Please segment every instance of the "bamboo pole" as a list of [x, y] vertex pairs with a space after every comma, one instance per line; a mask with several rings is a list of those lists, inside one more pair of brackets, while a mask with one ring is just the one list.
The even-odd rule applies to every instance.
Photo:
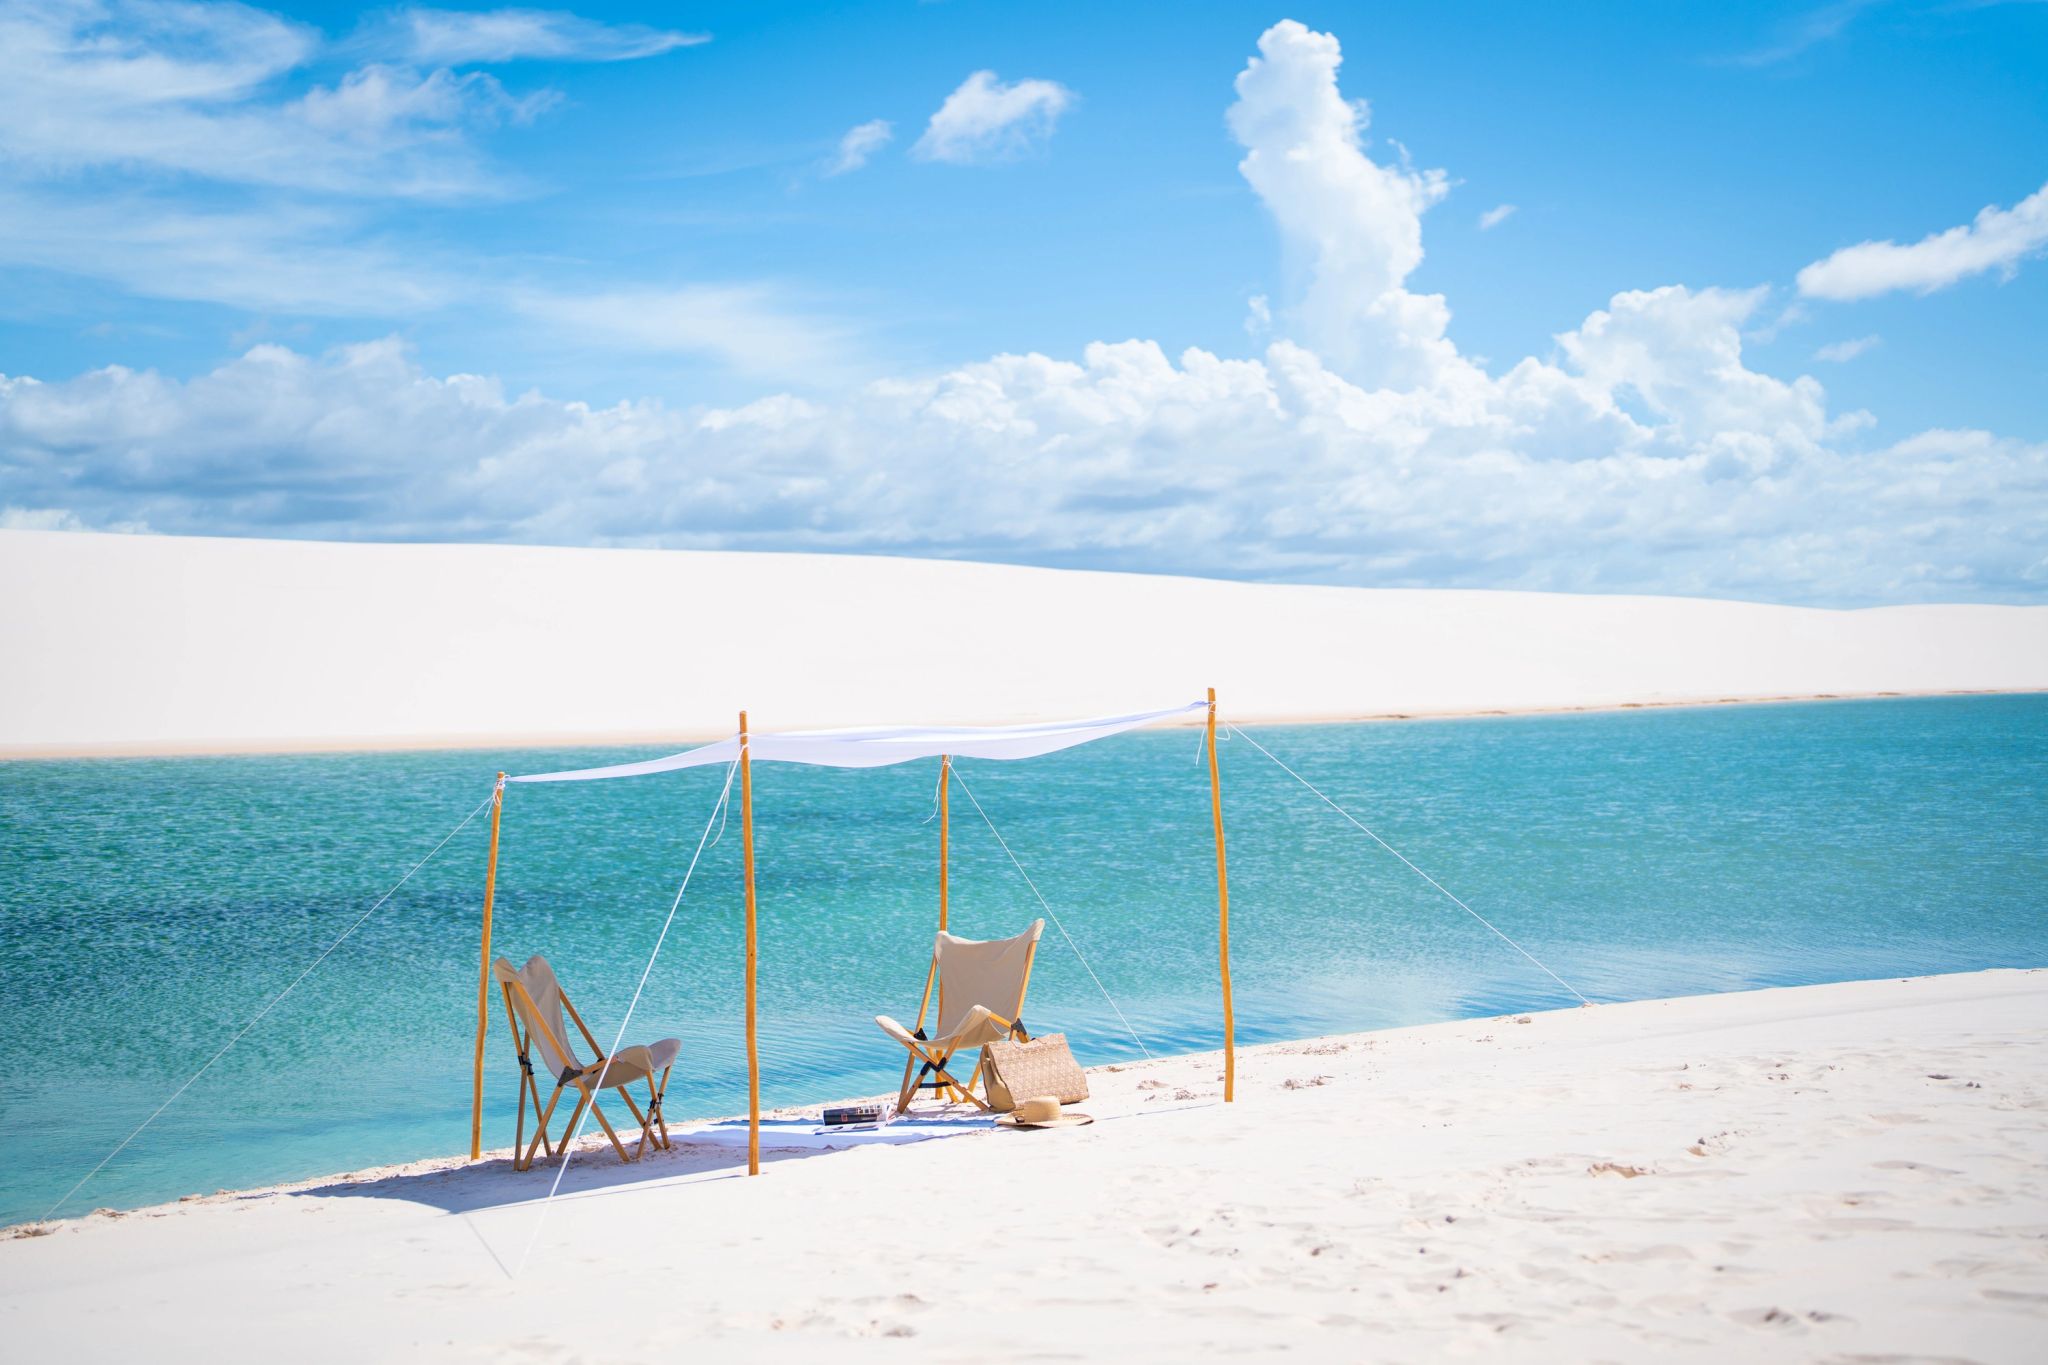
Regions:
[[739, 757], [743, 813], [743, 854], [745, 885], [745, 1025], [749, 1080], [749, 1118], [748, 1171], [750, 1176], [759, 1174], [760, 1109], [759, 1100], [759, 1069], [756, 1027], [757, 938], [753, 822], [751, 798], [751, 774], [746, 711], [739, 714], [740, 753]]
[[1224, 831], [1216, 741], [1216, 695], [1213, 687], [1208, 689], [1207, 735], [1208, 760], [1212, 794], [1212, 813], [1215, 835], [1219, 904], [1219, 944], [1224, 1022], [1224, 1098], [1226, 1103], [1234, 1100], [1234, 1025], [1229, 950], [1229, 903]]
[[492, 922], [504, 785], [506, 774], [500, 771], [492, 802], [491, 828], [481, 932], [481, 954], [474, 1053], [471, 1154], [471, 1160], [480, 1160], [483, 1070], [488, 1021], [488, 987], [491, 976]]
[[943, 755], [938, 796], [939, 842], [939, 928], [942, 932], [948, 928], [949, 798], [950, 774], [950, 755]]
[[[939, 929], [942, 933], [948, 929], [949, 907], [949, 812], [950, 755], [943, 755], [938, 801], [939, 824]], [[941, 978], [937, 981], [939, 1018], [944, 1019], [944, 983]], [[932, 973], [936, 976], [938, 958], [934, 953]], [[921, 1005], [919, 1024], [921, 1028], [923, 1010]]]

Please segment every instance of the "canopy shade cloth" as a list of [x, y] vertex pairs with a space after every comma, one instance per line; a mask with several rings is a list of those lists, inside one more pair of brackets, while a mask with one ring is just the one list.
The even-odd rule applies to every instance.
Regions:
[[[1039, 756], [1159, 722], [1208, 711], [1209, 702], [1197, 701], [1168, 709], [1097, 718], [997, 727], [892, 727], [753, 734], [746, 740], [750, 760], [848, 768], [876, 767], [941, 756], [1012, 760]], [[600, 780], [648, 775], [705, 765], [735, 763], [741, 752], [741, 737], [734, 737], [661, 758], [609, 766], [505, 778], [508, 783]]]

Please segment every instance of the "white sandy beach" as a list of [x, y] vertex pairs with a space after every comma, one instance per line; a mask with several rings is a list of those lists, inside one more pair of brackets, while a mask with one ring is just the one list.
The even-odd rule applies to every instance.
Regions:
[[2048, 1335], [2048, 971], [1992, 971], [1603, 1006], [1266, 1046], [1241, 1053], [1238, 1103], [1223, 1107], [1214, 1054], [1094, 1071], [1093, 1127], [1042, 1133], [990, 1131], [904, 1146], [772, 1155], [754, 1180], [734, 1145], [691, 1143], [630, 1169], [598, 1154], [579, 1158], [520, 1278], [508, 1274], [534, 1229], [549, 1173], [434, 1163], [74, 1221], [47, 1235], [0, 1241], [0, 1338], [18, 1358], [637, 1360], [689, 1356], [717, 1360], [1158, 1360], [1289, 1354], [1306, 1359], [2038, 1360]]
[[759, 729], [910, 722], [987, 723], [1116, 713], [1177, 704], [1216, 686], [1226, 715], [1243, 722], [1559, 709], [1827, 696], [2048, 689], [2048, 607], [1924, 606], [1832, 611], [1696, 599], [1288, 586], [873, 557], [436, 545], [373, 545], [2, 531], [0, 544], [0, 756], [702, 739], [729, 734], [743, 706]]

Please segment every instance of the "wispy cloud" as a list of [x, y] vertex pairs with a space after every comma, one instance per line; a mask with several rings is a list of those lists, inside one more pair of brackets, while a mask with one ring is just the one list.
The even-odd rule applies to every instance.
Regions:
[[2010, 279], [2023, 259], [2048, 249], [2048, 184], [2008, 210], [1987, 205], [1972, 222], [1932, 234], [1908, 246], [1892, 241], [1868, 241], [1839, 250], [1799, 271], [1797, 282], [1802, 295], [1842, 302], [1904, 290], [1930, 294], [1971, 276], [1995, 270]]
[[371, 64], [294, 99], [281, 92], [282, 81], [311, 62], [323, 41], [313, 29], [234, 4], [190, 4], [132, 0], [114, 9], [72, 4], [0, 9], [0, 158], [17, 177], [60, 178], [85, 170], [182, 176], [221, 182], [373, 197], [448, 198], [492, 192], [502, 185], [466, 135], [472, 127], [529, 119], [554, 102], [548, 91], [515, 98], [491, 75]]
[[855, 126], [842, 135], [834, 156], [824, 165], [823, 174], [829, 177], [841, 175], [857, 170], [865, 166], [874, 153], [891, 141], [893, 134], [892, 124], [888, 120], [874, 119]]
[[598, 291], [513, 289], [504, 296], [513, 311], [610, 348], [712, 359], [740, 373], [782, 381], [800, 380], [808, 384], [846, 380], [854, 375], [855, 328], [789, 298], [785, 291], [761, 284], [623, 288]]
[[32, 187], [9, 187], [0, 181], [0, 263], [35, 267], [110, 282], [139, 297], [220, 304], [253, 312], [343, 317], [406, 317], [444, 305], [464, 293], [458, 278], [423, 252], [386, 246], [367, 230], [361, 211], [333, 203], [271, 203], [259, 207], [203, 208], [141, 188], [80, 199]]
[[109, 282], [137, 297], [218, 304], [267, 316], [418, 320], [459, 305], [471, 316], [574, 333], [587, 348], [652, 350], [785, 380], [848, 372], [845, 326], [761, 284], [657, 284], [605, 278], [582, 294], [526, 284], [522, 266], [421, 241], [399, 209], [413, 200], [491, 201], [519, 187], [478, 148], [477, 133], [494, 126], [528, 124], [560, 100], [549, 88], [514, 95], [492, 74], [450, 64], [532, 57], [618, 61], [686, 45], [691, 35], [609, 26], [554, 12], [405, 10], [381, 20], [387, 56], [306, 88], [303, 77], [342, 52], [363, 57], [362, 35], [335, 49], [317, 30], [237, 4], [148, 0], [8, 7], [0, 0], [0, 263]]
[[1517, 211], [1517, 206], [1510, 203], [1504, 203], [1486, 211], [1479, 216], [1478, 226], [1481, 231], [1488, 231], [1502, 224]]
[[1881, 344], [1881, 336], [1873, 334], [1858, 338], [1829, 343], [1818, 348], [1814, 353], [1817, 360], [1834, 363], [1845, 363], [1867, 352]]
[[374, 21], [359, 41], [408, 61], [428, 65], [490, 64], [529, 59], [594, 62], [642, 59], [710, 41], [708, 34], [659, 29], [637, 24], [611, 25], [564, 12], [514, 8], [485, 11], [458, 11], [408, 7]]
[[1756, 68], [1775, 66], [1792, 60], [1815, 48], [1840, 38], [1863, 12], [1883, 2], [1883, 0], [1839, 0], [1835, 3], [1812, 10], [1781, 26], [1776, 36], [1761, 47], [1720, 60], [1720, 64]]
[[975, 71], [946, 98], [911, 151], [919, 159], [964, 164], [999, 160], [1020, 155], [1044, 146], [1061, 116], [1078, 98], [1066, 87], [1050, 80], [1027, 79], [1005, 84], [990, 70]]

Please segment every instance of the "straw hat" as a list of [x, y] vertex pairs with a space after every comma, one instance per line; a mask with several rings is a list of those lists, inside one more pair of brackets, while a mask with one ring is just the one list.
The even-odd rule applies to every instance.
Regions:
[[1090, 1116], [1078, 1112], [1064, 1113], [1058, 1100], [1050, 1097], [1038, 1097], [1018, 1100], [1013, 1113], [1000, 1116], [997, 1123], [1019, 1128], [1049, 1128], [1088, 1125], [1094, 1121]]

